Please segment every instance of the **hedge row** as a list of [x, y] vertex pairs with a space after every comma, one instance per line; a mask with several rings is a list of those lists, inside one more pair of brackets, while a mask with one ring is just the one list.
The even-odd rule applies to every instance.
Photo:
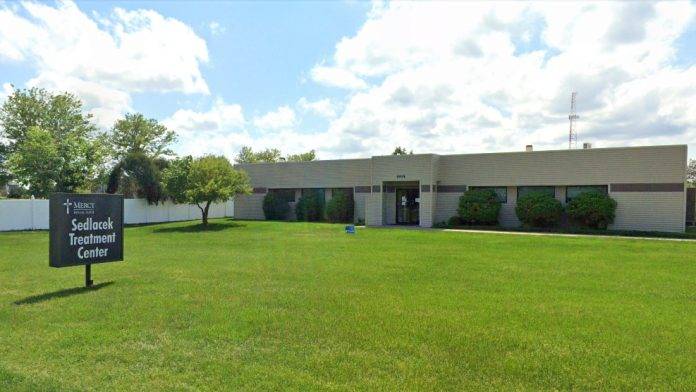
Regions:
[[[317, 191], [307, 191], [298, 201], [295, 206], [296, 219], [299, 221], [321, 221], [325, 219], [330, 222], [335, 223], [348, 223], [353, 222], [354, 212], [354, 206], [350, 197], [345, 193], [337, 190], [325, 206], [323, 195]], [[265, 218], [269, 220], [287, 220], [289, 217], [290, 207], [288, 202], [280, 198], [272, 192], [268, 192], [264, 198], [263, 203], [263, 209]]]
[[[559, 200], [543, 192], [532, 192], [519, 198], [515, 210], [518, 219], [527, 227], [551, 227], [559, 225], [565, 211], [570, 221], [581, 227], [597, 229], [605, 229], [614, 221], [617, 202], [607, 195], [599, 192], [590, 191], [582, 193], [568, 203], [565, 210]], [[498, 223], [498, 216], [501, 204], [493, 190], [485, 189], [467, 190], [460, 198], [459, 202], [458, 215], [448, 220], [448, 225], [453, 226], [462, 224], [477, 225], [494, 225]]]

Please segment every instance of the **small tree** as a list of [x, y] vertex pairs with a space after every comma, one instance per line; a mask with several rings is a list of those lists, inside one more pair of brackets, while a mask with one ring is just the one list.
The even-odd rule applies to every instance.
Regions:
[[322, 220], [324, 213], [324, 201], [319, 192], [312, 190], [308, 191], [300, 198], [295, 207], [297, 220], [302, 221], [318, 221]]
[[316, 160], [316, 154], [315, 150], [311, 150], [309, 151], [304, 153], [294, 154], [288, 155], [285, 159], [286, 161], [291, 162], [305, 162], [312, 161]]
[[606, 229], [609, 224], [613, 223], [615, 216], [615, 212], [617, 205], [616, 201], [604, 193], [590, 191], [582, 193], [569, 202], [567, 208], [568, 216], [570, 219], [584, 227], [600, 229]]
[[[243, 171], [236, 171], [224, 156], [205, 156], [191, 161], [188, 167], [188, 172], [184, 181], [181, 173], [164, 176], [171, 182], [166, 184], [166, 188], [170, 193], [172, 200], [196, 204], [202, 213], [202, 224], [207, 227], [210, 204], [220, 202], [224, 202], [238, 194], [248, 194], [251, 190], [248, 177]], [[177, 165], [177, 171], [185, 171], [185, 165]]]
[[532, 192], [521, 197], [517, 201], [516, 212], [517, 216], [522, 223], [528, 226], [539, 227], [548, 227], [557, 225], [560, 221], [563, 211], [563, 207], [560, 202], [548, 194], [543, 192]]
[[282, 156], [280, 150], [276, 149], [266, 149], [262, 151], [254, 152], [252, 148], [248, 146], [243, 146], [237, 156], [235, 160], [238, 163], [249, 163], [268, 162], [272, 163], [282, 161]]
[[687, 167], [687, 181], [688, 185], [692, 187], [696, 187], [696, 159], [691, 159]]
[[392, 153], [392, 155], [396, 156], [399, 155], [413, 155], [413, 151], [411, 149], [410, 154], [404, 147], [398, 146], [397, 146]]
[[273, 192], [268, 192], [264, 198], [263, 203], [263, 208], [265, 219], [270, 220], [286, 220], [290, 209], [288, 202]]
[[466, 191], [460, 198], [458, 213], [462, 222], [469, 224], [496, 224], [498, 220], [498, 216], [501, 208], [501, 203], [495, 191], [488, 189], [474, 189]]
[[352, 222], [354, 218], [354, 204], [346, 192], [342, 191], [334, 191], [331, 198], [326, 206], [326, 215], [328, 220], [335, 223], [342, 222], [346, 223], [348, 222]]

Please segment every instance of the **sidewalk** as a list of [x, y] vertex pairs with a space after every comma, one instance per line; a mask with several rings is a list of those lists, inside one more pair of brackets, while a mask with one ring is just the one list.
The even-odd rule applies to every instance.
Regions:
[[603, 238], [616, 238], [623, 239], [646, 240], [676, 241], [683, 242], [696, 242], [696, 238], [693, 239], [689, 238], [674, 238], [652, 237], [630, 236], [614, 235], [592, 234], [557, 233], [547, 232], [533, 232], [511, 231], [489, 230], [463, 229], [442, 229], [443, 231], [485, 234], [521, 235], [536, 236], [553, 236], [576, 237]]

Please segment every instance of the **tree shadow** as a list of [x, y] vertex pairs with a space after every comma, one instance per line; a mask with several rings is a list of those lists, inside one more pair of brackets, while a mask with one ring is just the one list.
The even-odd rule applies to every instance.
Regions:
[[68, 289], [64, 289], [52, 292], [31, 296], [25, 298], [14, 302], [15, 305], [21, 305], [32, 304], [47, 301], [56, 298], [66, 297], [74, 295], [83, 294], [83, 293], [96, 291], [113, 284], [113, 281], [107, 281], [88, 287], [77, 287]]
[[235, 228], [241, 227], [245, 227], [247, 225], [236, 223], [209, 223], [206, 227], [201, 224], [172, 227], [166, 227], [158, 228], [153, 230], [154, 233], [182, 233], [205, 232], [213, 232], [225, 230]]

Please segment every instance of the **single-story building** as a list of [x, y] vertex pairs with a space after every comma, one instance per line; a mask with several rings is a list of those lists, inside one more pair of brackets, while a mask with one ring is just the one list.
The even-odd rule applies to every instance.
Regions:
[[264, 219], [262, 204], [265, 193], [274, 192], [287, 199], [291, 206], [309, 189], [320, 190], [328, 201], [334, 191], [346, 191], [353, 197], [356, 222], [364, 222], [367, 226], [410, 225], [430, 227], [457, 214], [458, 199], [467, 189], [482, 187], [495, 189], [502, 203], [499, 221], [502, 226], [513, 227], [521, 225], [514, 212], [518, 196], [531, 191], [546, 191], [564, 204], [580, 193], [590, 188], [606, 192], [617, 201], [616, 219], [610, 229], [681, 232], [685, 231], [686, 203], [685, 187], [687, 152], [687, 145], [634, 147], [536, 151], [529, 146], [522, 152], [488, 153], [445, 155], [423, 154], [319, 161], [241, 164], [235, 167], [248, 173], [254, 193], [236, 197], [234, 205], [235, 217], [242, 219]]

